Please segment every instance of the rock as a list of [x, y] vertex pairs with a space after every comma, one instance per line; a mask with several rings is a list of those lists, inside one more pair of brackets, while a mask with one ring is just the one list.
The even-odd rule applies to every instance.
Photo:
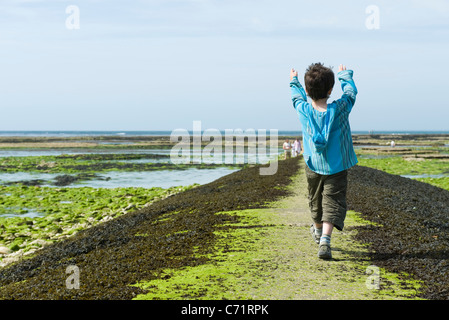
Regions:
[[49, 168], [53, 168], [57, 166], [57, 163], [55, 162], [46, 162], [43, 160], [35, 167], [39, 169]]
[[23, 255], [25, 256], [34, 254], [37, 250], [38, 249], [30, 249], [30, 250], [24, 253]]
[[36, 240], [35, 240], [29, 243], [29, 245], [34, 246], [43, 247], [49, 244], [50, 243], [44, 240], [38, 239]]
[[136, 207], [136, 205], [135, 204], [131, 204], [129, 205], [123, 210], [127, 211], [131, 209]]
[[69, 185], [74, 182], [78, 180], [78, 178], [70, 175], [59, 175], [54, 178], [55, 182], [54, 184], [57, 186], [65, 186]]
[[39, 186], [43, 184], [45, 184], [45, 180], [39, 179], [33, 179], [31, 180], [26, 180], [14, 181], [5, 183], [5, 185], [10, 185], [21, 184], [25, 186]]
[[19, 261], [21, 257], [19, 256], [11, 256], [7, 258], [5, 258], [1, 261], [0, 266], [1, 267], [7, 266], [9, 264]]
[[110, 216], [106, 216], [104, 217], [99, 221], [101, 222], [105, 222], [109, 221], [113, 219], [114, 218]]
[[9, 253], [10, 253], [10, 249], [6, 247], [0, 246], [0, 254], [5, 255]]

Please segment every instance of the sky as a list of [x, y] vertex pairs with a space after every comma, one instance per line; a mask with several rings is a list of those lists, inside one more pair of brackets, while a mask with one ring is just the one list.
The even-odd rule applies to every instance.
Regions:
[[[449, 130], [449, 63], [449, 0], [400, 0], [396, 1], [358, 0], [325, 1], [271, 0], [30, 0], [1, 0], [0, 5], [0, 130], [157, 130], [192, 129], [193, 121], [201, 121], [202, 129], [256, 129], [301, 130], [299, 120], [292, 106], [289, 84], [290, 68], [296, 68], [301, 82], [308, 64], [319, 62], [331, 67], [337, 74], [339, 63], [354, 71], [354, 79], [359, 92], [350, 120], [352, 131], [369, 131]], [[338, 80], [329, 101], [338, 99], [342, 93]]]

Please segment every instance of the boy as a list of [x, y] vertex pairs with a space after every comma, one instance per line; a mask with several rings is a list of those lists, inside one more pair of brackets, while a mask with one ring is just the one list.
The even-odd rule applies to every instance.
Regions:
[[[305, 90], [298, 81], [298, 72], [292, 69], [290, 75], [290, 82], [293, 104], [298, 114], [302, 126], [303, 140], [303, 155], [306, 164], [305, 168], [308, 185], [308, 198], [313, 222], [311, 230], [314, 239], [319, 245], [318, 257], [322, 259], [332, 259], [330, 242], [333, 229], [343, 230], [346, 211], [347, 170], [358, 162], [354, 152], [349, 121], [349, 115], [355, 102], [357, 89], [352, 78], [353, 72], [341, 64], [337, 76], [342, 85], [343, 94], [341, 98], [331, 103], [327, 103], [335, 82], [333, 71], [320, 63], [316, 63], [309, 66], [304, 76]], [[311, 98], [312, 102], [308, 104], [306, 94]]]

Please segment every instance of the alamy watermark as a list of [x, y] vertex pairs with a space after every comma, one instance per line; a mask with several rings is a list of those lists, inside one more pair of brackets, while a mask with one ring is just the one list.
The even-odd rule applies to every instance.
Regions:
[[376, 5], [370, 5], [366, 7], [365, 12], [365, 13], [369, 15], [367, 16], [365, 21], [365, 25], [368, 30], [376, 30], [380, 29], [380, 10], [378, 6]]
[[380, 268], [374, 265], [373, 265], [366, 267], [366, 272], [369, 276], [367, 278], [365, 282], [366, 287], [371, 290], [379, 290], [380, 288]]
[[66, 11], [64, 12], [69, 15], [66, 19], [65, 24], [67, 29], [72, 30], [76, 30], [80, 29], [80, 10], [78, 6], [74, 5], [70, 5], [66, 7]]
[[80, 287], [80, 274], [79, 267], [75, 265], [69, 265], [66, 269], [66, 274], [70, 274], [69, 275], [66, 279], [66, 288], [69, 289], [79, 289]]
[[[203, 131], [201, 127], [201, 121], [194, 121], [193, 126], [192, 137], [188, 129], [177, 129], [173, 130], [170, 137], [170, 142], [177, 142], [172, 148], [170, 152], [170, 159], [173, 164], [197, 164], [202, 163], [225, 164], [253, 164], [260, 163], [264, 164], [269, 163], [268, 167], [260, 166], [260, 175], [272, 175], [276, 173], [278, 168], [278, 129], [269, 129], [269, 142], [267, 143], [267, 129], [226, 129], [223, 136], [221, 131], [217, 129], [207, 129]], [[269, 144], [269, 152], [266, 152]]]

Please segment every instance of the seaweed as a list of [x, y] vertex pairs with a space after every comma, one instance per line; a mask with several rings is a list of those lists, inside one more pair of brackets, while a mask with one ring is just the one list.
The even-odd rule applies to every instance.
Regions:
[[377, 226], [370, 225], [358, 227], [359, 231], [356, 240], [369, 244], [372, 251], [371, 257], [374, 264], [393, 272], [403, 273], [424, 282], [424, 289], [420, 296], [427, 299], [449, 299], [449, 236], [447, 232], [449, 228], [449, 191], [418, 181], [386, 173], [382, 171], [362, 166], [357, 166], [349, 170], [348, 197], [348, 208], [361, 213], [364, 219], [375, 222]]

